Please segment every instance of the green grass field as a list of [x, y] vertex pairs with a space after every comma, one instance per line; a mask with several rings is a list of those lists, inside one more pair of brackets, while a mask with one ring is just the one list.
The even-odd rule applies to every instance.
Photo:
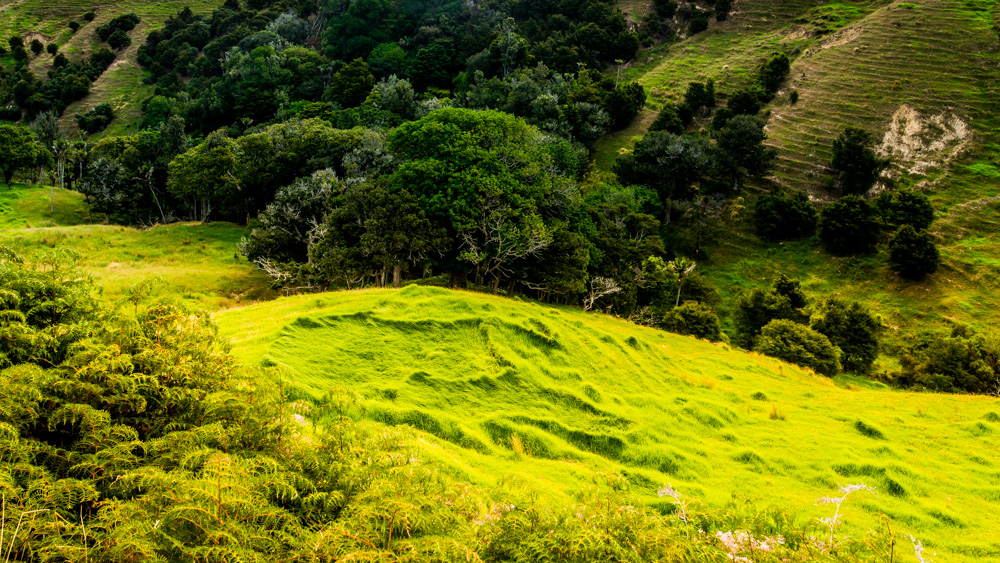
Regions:
[[596, 470], [617, 469], [629, 477], [637, 494], [656, 506], [655, 490], [666, 482], [714, 507], [736, 497], [785, 508], [803, 525], [831, 511], [812, 503], [841, 485], [863, 482], [878, 488], [878, 495], [849, 498], [845, 531], [856, 537], [876, 525], [879, 512], [888, 515], [901, 532], [914, 534], [947, 561], [1000, 560], [1000, 532], [995, 523], [1000, 507], [1000, 401], [994, 398], [897, 392], [851, 378], [831, 380], [766, 357], [634, 325], [603, 315], [439, 288], [412, 286], [400, 291], [376, 290], [300, 296], [218, 313], [215, 317], [237, 356], [249, 363], [279, 366], [315, 397], [345, 385], [362, 395], [364, 417], [389, 424], [409, 424], [434, 436], [420, 455], [444, 464], [475, 483], [490, 485], [519, 477], [549, 495], [570, 494], [590, 482]]
[[[0, 243], [26, 255], [55, 248], [69, 248], [79, 253], [81, 269], [90, 274], [104, 287], [105, 297], [112, 300], [119, 298], [130, 287], [149, 278], [161, 280], [155, 287], [154, 295], [176, 298], [212, 310], [233, 306], [243, 300], [270, 299], [275, 293], [268, 289], [268, 279], [237, 255], [236, 245], [245, 233], [244, 228], [228, 223], [177, 223], [143, 230], [121, 226], [89, 224], [89, 217], [82, 194], [64, 190], [15, 185], [12, 191], [0, 186]], [[55, 214], [50, 213], [50, 192], [55, 196]]]

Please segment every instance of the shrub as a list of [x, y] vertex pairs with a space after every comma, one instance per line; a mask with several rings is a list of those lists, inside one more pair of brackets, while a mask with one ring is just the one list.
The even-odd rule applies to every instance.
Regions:
[[747, 89], [743, 89], [732, 94], [727, 101], [727, 108], [735, 115], [756, 115], [759, 111], [761, 107], [761, 103], [757, 94], [752, 91]]
[[692, 15], [688, 25], [688, 31], [689, 35], [694, 35], [706, 30], [709, 25], [708, 13], [697, 9]]
[[30, 48], [33, 54], [37, 56], [43, 52], [44, 48], [44, 44], [38, 39], [31, 40]]
[[889, 163], [889, 161], [878, 157], [873, 150], [874, 138], [868, 131], [856, 127], [848, 126], [833, 142], [833, 154], [831, 162], [831, 167], [838, 172], [840, 187], [844, 194], [864, 194], [869, 190]]
[[656, 12], [660, 17], [669, 19], [674, 17], [677, 12], [678, 4], [675, 0], [654, 0], [654, 4]]
[[879, 205], [887, 221], [899, 226], [906, 225], [912, 225], [917, 231], [928, 229], [934, 220], [934, 210], [929, 198], [924, 193], [910, 189], [902, 189], [892, 193], [884, 192], [879, 196]]
[[107, 41], [110, 47], [115, 50], [119, 50], [122, 48], [130, 46], [132, 43], [131, 39], [125, 31], [118, 30], [111, 34]]
[[89, 11], [83, 15], [83, 19], [88, 22], [92, 22], [96, 17], [96, 13], [92, 11]]
[[59, 52], [54, 58], [52, 63], [54, 68], [61, 68], [67, 66], [69, 62], [66, 56]]
[[76, 115], [75, 118], [80, 129], [85, 130], [88, 134], [92, 134], [104, 130], [111, 122], [114, 118], [113, 110], [110, 104], [105, 103], [97, 106], [85, 113]]
[[107, 23], [97, 28], [97, 33], [101, 40], [107, 42], [112, 35], [118, 31], [127, 32], [132, 30], [141, 20], [135, 13], [117, 16]]
[[857, 373], [868, 373], [879, 352], [879, 343], [882, 326], [881, 320], [860, 303], [832, 297], [820, 301], [809, 320], [810, 328], [824, 335], [841, 350], [841, 362], [844, 369]]
[[903, 225], [894, 233], [889, 242], [890, 258], [889, 262], [890, 268], [906, 278], [913, 279], [920, 279], [928, 274], [934, 273], [938, 268], [940, 257], [937, 249], [928, 233], [916, 231], [911, 225]]
[[840, 352], [826, 336], [805, 326], [786, 319], [777, 319], [764, 326], [753, 349], [757, 352], [803, 366], [811, 368], [820, 373], [830, 376], [838, 374], [842, 368], [839, 361]]
[[650, 127], [649, 131], [666, 131], [670, 133], [679, 134], [684, 133], [684, 125], [678, 113], [677, 108], [673, 105], [668, 104], [663, 107]]
[[46, 45], [46, 52], [52, 55], [54, 55], [58, 52], [59, 46], [55, 43], [50, 43]]
[[716, 0], [715, 5], [715, 10], [716, 20], [720, 22], [727, 19], [732, 7], [732, 0]]
[[739, 295], [734, 302], [734, 321], [737, 332], [737, 344], [748, 349], [753, 348], [762, 328], [775, 319], [804, 320], [804, 315], [799, 310], [806, 305], [806, 298], [799, 286], [798, 280], [790, 279], [781, 274], [768, 291], [763, 288], [756, 288], [749, 292]]
[[662, 321], [662, 326], [666, 330], [680, 334], [689, 335], [715, 342], [720, 341], [722, 337], [720, 322], [716, 313], [712, 308], [699, 302], [688, 301], [666, 313]]
[[805, 192], [799, 191], [793, 191], [774, 194], [764, 194], [754, 202], [752, 209], [753, 220], [756, 232], [760, 238], [771, 241], [800, 239], [810, 236], [815, 233], [818, 217], [818, 213]]
[[869, 252], [873, 247], [881, 230], [878, 211], [870, 202], [857, 196], [846, 196], [824, 208], [820, 215], [818, 226], [820, 240], [830, 253], [841, 255]]
[[954, 392], [993, 393], [1000, 387], [1000, 338], [995, 334], [974, 334], [960, 326], [955, 328], [949, 336], [923, 334], [916, 337], [915, 342], [899, 357], [902, 370], [897, 382], [903, 385], [938, 391]]
[[757, 80], [766, 93], [773, 94], [779, 89], [781, 84], [788, 75], [790, 70], [790, 61], [786, 54], [780, 53], [775, 55], [761, 66], [758, 72]]
[[68, 21], [68, 26], [74, 34], [75, 33], [76, 33], [80, 27], [79, 23], [75, 21], [70, 21], [69, 23]]
[[789, 103], [792, 105], [796, 104], [799, 99], [799, 92], [796, 90], [792, 90], [789, 94]]

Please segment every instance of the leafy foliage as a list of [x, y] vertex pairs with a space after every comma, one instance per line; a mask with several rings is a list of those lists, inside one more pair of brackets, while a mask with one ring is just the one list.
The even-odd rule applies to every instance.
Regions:
[[889, 241], [889, 267], [904, 277], [912, 279], [920, 279], [929, 274], [936, 272], [940, 261], [939, 252], [930, 235], [925, 231], [918, 232], [914, 227], [908, 224], [904, 224], [893, 235]]
[[662, 327], [669, 331], [693, 336], [715, 342], [722, 340], [722, 335], [720, 323], [717, 314], [711, 307], [695, 301], [688, 301], [668, 311], [662, 321]]
[[830, 253], [841, 255], [870, 252], [874, 248], [881, 230], [878, 211], [869, 201], [857, 196], [849, 195], [824, 207], [821, 213], [818, 227], [820, 240]]
[[813, 369], [827, 376], [834, 376], [840, 372], [841, 366], [839, 361], [840, 350], [834, 346], [826, 336], [803, 325], [787, 319], [776, 319], [764, 326], [754, 345], [755, 351]]
[[900, 361], [902, 369], [898, 383], [905, 385], [937, 391], [953, 392], [996, 393], [1000, 386], [1000, 342], [995, 333], [977, 334], [961, 326], [956, 326], [948, 336], [928, 334], [918, 335], [902, 354]]
[[757, 235], [766, 240], [772, 241], [800, 239], [810, 236], [815, 232], [818, 219], [818, 213], [805, 192], [797, 191], [786, 191], [782, 192], [762, 195], [755, 200], [752, 207], [753, 222]]
[[875, 141], [871, 133], [865, 130], [849, 125], [833, 142], [831, 166], [840, 176], [839, 181], [842, 193], [858, 195], [866, 193], [876, 181], [882, 172], [888, 165], [888, 161], [877, 156], [872, 148]]
[[806, 304], [806, 297], [799, 287], [799, 282], [780, 275], [770, 289], [756, 288], [737, 297], [735, 301], [733, 318], [737, 332], [737, 344], [748, 349], [753, 348], [762, 328], [773, 320], [781, 319], [790, 320], [800, 320], [805, 315], [800, 311]]
[[862, 374], [870, 372], [872, 366], [879, 353], [880, 334], [883, 328], [881, 320], [860, 303], [846, 301], [837, 297], [828, 297], [819, 302], [814, 308], [809, 320], [809, 327], [826, 336], [832, 344], [842, 350], [840, 360], [844, 370]]

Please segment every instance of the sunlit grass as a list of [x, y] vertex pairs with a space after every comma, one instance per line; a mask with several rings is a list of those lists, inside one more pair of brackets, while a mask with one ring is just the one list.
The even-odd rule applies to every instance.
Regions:
[[[11, 191], [0, 185], [0, 243], [27, 255], [56, 248], [68, 248], [80, 253], [79, 266], [103, 285], [106, 299], [120, 298], [128, 288], [146, 279], [161, 279], [154, 289], [154, 295], [177, 298], [213, 310], [234, 305], [242, 300], [270, 298], [273, 294], [264, 275], [250, 266], [237, 252], [236, 246], [244, 234], [244, 228], [228, 223], [178, 223], [144, 230], [114, 225], [87, 224], [90, 218], [82, 194], [63, 190], [18, 185]], [[49, 213], [50, 193], [55, 193], [55, 214]], [[93, 220], [101, 220], [104, 216], [94, 216]]]
[[717, 507], [734, 495], [785, 508], [803, 522], [826, 513], [812, 502], [843, 484], [861, 482], [877, 487], [880, 496], [857, 500], [847, 519], [851, 534], [876, 526], [878, 513], [889, 514], [901, 531], [914, 534], [950, 561], [1000, 557], [1000, 532], [994, 522], [1000, 506], [997, 459], [1000, 452], [1000, 402], [993, 398], [897, 392], [848, 375], [834, 381], [773, 359], [633, 325], [603, 315], [439, 288], [412, 286], [400, 291], [376, 290], [293, 297], [216, 314], [216, 319], [239, 357], [251, 364], [277, 365], [315, 397], [345, 384], [363, 395], [365, 417], [390, 424], [408, 424], [437, 436], [442, 449], [437, 459], [478, 483], [493, 484], [515, 474], [552, 493], [571, 493], [588, 482], [595, 469], [616, 468], [629, 476], [635, 492], [654, 505], [656, 488], [667, 482]]

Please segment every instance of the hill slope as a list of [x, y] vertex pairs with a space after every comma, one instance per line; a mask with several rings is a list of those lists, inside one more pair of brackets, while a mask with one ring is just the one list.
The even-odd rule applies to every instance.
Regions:
[[478, 482], [495, 483], [515, 474], [545, 491], [569, 493], [590, 481], [594, 471], [612, 467], [628, 475], [638, 493], [656, 504], [655, 489], [666, 483], [716, 506], [734, 495], [788, 508], [804, 523], [827, 513], [812, 502], [840, 485], [863, 481], [878, 488], [879, 497], [851, 498], [847, 525], [854, 534], [877, 525], [877, 513], [885, 513], [904, 531], [918, 537], [949, 560], [1000, 560], [1000, 532], [994, 524], [1000, 505], [996, 459], [1000, 453], [1000, 402], [993, 398], [916, 394], [861, 387], [861, 381], [831, 380], [772, 359], [629, 324], [602, 315], [416, 285], [400, 291], [366, 291], [295, 297], [215, 315], [239, 356], [249, 362], [280, 366], [315, 396], [346, 385], [363, 396], [365, 417], [390, 424], [410, 424], [438, 437], [432, 455]]
[[[88, 224], [103, 219], [99, 216], [90, 217], [82, 194], [66, 190], [16, 185], [12, 189], [0, 188], [0, 246], [8, 246], [25, 256], [57, 249], [71, 249], [79, 254], [79, 267], [102, 285], [107, 299], [118, 300], [133, 286], [147, 280], [155, 280], [151, 295], [177, 298], [211, 310], [234, 305], [242, 299], [265, 299], [273, 296], [267, 277], [238, 255], [236, 247], [245, 232], [245, 228], [228, 223], [177, 223], [141, 229], [112, 225]], [[54, 197], [55, 213], [50, 213], [50, 197]]]

